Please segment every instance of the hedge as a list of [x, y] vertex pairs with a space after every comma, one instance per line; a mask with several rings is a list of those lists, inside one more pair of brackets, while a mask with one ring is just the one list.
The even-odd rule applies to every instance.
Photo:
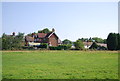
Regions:
[[48, 48], [48, 44], [46, 43], [42, 43], [38, 46], [36, 47], [40, 48]]
[[52, 50], [67, 50], [71, 48], [71, 45], [60, 45], [56, 47], [54, 46], [49, 46], [49, 49]]

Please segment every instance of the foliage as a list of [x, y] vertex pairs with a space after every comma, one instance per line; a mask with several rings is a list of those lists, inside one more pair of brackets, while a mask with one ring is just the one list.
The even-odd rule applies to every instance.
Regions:
[[103, 46], [98, 46], [98, 50], [107, 50], [107, 48]]
[[72, 45], [70, 44], [65, 44], [57, 46], [60, 47], [62, 49], [66, 50], [70, 49]]
[[84, 42], [87, 42], [85, 41], [89, 42], [93, 42], [102, 43], [106, 43], [106, 39], [104, 39], [96, 37], [90, 38], [92, 37], [88, 38], [83, 38], [79, 39], [81, 38], [77, 39], [80, 40]]
[[0, 36], [0, 50], [2, 50], [2, 38]]
[[14, 36], [6, 35], [5, 32], [2, 36], [2, 49], [5, 50], [14, 50], [21, 49], [22, 44], [23, 40], [24, 33], [18, 33], [18, 35]]
[[105, 80], [108, 79], [118, 79], [118, 52], [116, 51], [69, 51], [71, 50], [63, 51], [55, 51], [51, 50], [53, 51], [28, 51], [10, 52], [2, 52], [2, 56], [3, 60], [2, 65], [3, 69], [2, 70], [2, 77], [8, 79], [89, 79], [105, 79]]
[[44, 28], [46, 29], [40, 30], [39, 29], [38, 33], [47, 33], [51, 32], [48, 28]]
[[84, 45], [82, 41], [80, 40], [76, 40], [78, 41], [74, 42], [74, 45], [77, 50], [83, 50], [84, 49]]
[[105, 43], [105, 39], [100, 38], [96, 37], [91, 38], [96, 41], [94, 42], [101, 43]]
[[93, 39], [90, 37], [88, 40], [88, 42], [93, 42]]
[[30, 34], [27, 34], [27, 36], [32, 36], [32, 33], [28, 33]]
[[80, 38], [82, 39], [79, 38], [78, 40], [82, 40], [80, 41], [84, 42], [88, 41], [88, 38]]
[[72, 41], [71, 41], [67, 39], [66, 39], [61, 42], [64, 44], [58, 46], [60, 47], [65, 50], [66, 50], [70, 49], [72, 45]]
[[29, 50], [33, 50], [35, 48], [32, 46], [22, 46], [23, 49]]
[[66, 39], [61, 42], [64, 44], [72, 44], [72, 41], [71, 41], [67, 39]]
[[117, 43], [120, 43], [119, 38], [120, 40], [120, 38], [119, 34], [114, 33], [110, 33], [107, 38], [107, 44], [108, 50], [120, 50], [119, 48], [119, 44]]
[[95, 49], [100, 50], [107, 50], [107, 48], [103, 46], [98, 45], [96, 44], [98, 43], [94, 42], [93, 43], [89, 49], [92, 49], [97, 50]]
[[120, 50], [120, 34], [118, 32], [117, 36], [118, 42], [117, 50]]
[[54, 46], [49, 46], [49, 49], [52, 50], [67, 50], [71, 48], [71, 44], [62, 44], [64, 45], [60, 45], [56, 47]]
[[107, 44], [107, 39], [102, 40], [105, 41], [102, 43]]
[[46, 43], [41, 43], [39, 47], [38, 45], [38, 48], [48, 48], [48, 44]]
[[49, 49], [52, 50], [62, 50], [62, 47], [57, 46], [59, 47], [51, 46], [49, 46]]
[[93, 42], [93, 43], [89, 49], [97, 49], [98, 47], [99, 46], [95, 43], [97, 42]]

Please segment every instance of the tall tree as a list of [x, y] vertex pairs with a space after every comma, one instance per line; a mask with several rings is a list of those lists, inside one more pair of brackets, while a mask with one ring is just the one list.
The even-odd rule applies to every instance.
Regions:
[[120, 34], [118, 32], [117, 36], [118, 42], [117, 50], [120, 50]]
[[107, 38], [107, 44], [108, 50], [117, 50], [118, 46], [118, 39], [117, 34], [113, 33], [110, 33]]

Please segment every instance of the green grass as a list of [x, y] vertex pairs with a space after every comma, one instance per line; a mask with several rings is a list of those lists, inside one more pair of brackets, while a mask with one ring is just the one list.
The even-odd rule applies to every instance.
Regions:
[[3, 78], [12, 79], [118, 79], [118, 52], [106, 51], [20, 51], [16, 52], [6, 51], [5, 53], [5, 50], [2, 54], [3, 62]]

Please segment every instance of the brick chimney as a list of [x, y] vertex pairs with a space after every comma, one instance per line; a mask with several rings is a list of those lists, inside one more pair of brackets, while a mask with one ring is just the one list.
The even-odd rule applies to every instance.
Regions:
[[56, 29], [52, 28], [52, 32], [55, 32], [55, 30]]
[[14, 33], [13, 31], [12, 36], [15, 36], [15, 32]]

